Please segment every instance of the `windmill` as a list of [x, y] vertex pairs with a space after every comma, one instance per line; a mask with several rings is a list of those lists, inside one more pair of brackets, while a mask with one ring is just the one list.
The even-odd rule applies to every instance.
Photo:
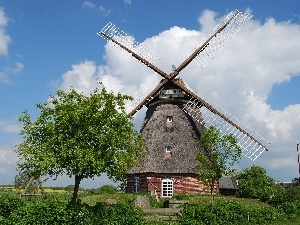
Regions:
[[127, 172], [127, 192], [150, 191], [162, 197], [169, 197], [181, 193], [192, 194], [201, 193], [210, 191], [197, 179], [196, 165], [197, 165], [196, 155], [199, 150], [198, 141], [200, 136], [208, 126], [213, 125], [224, 134], [233, 134], [237, 139], [239, 144], [243, 151], [243, 155], [253, 161], [263, 152], [268, 150], [268, 141], [246, 126], [240, 121], [225, 110], [191, 90], [185, 82], [177, 75], [193, 61], [194, 61], [203, 69], [251, 17], [251, 15], [236, 10], [228, 15], [223, 22], [214, 28], [211, 35], [201, 40], [197, 48], [178, 67], [172, 66], [172, 72], [168, 74], [158, 68], [154, 64], [157, 58], [152, 52], [133, 40], [130, 36], [110, 22], [97, 34], [106, 39], [112, 44], [129, 53], [139, 61], [163, 77], [162, 81], [128, 113], [132, 116], [144, 106], [148, 107], [141, 131], [146, 140], [147, 148], [147, 154], [139, 166]]

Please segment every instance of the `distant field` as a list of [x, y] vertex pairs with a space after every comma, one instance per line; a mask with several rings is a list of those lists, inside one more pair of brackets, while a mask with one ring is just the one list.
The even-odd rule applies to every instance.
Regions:
[[[12, 186], [0, 186], [0, 191], [13, 192], [17, 192], [17, 191], [22, 193], [25, 190], [23, 189], [16, 190], [18, 189], [16, 189]], [[62, 189], [55, 189], [47, 188], [43, 188], [46, 193], [66, 193], [66, 191]], [[37, 193], [41, 192], [40, 191], [38, 188]]]

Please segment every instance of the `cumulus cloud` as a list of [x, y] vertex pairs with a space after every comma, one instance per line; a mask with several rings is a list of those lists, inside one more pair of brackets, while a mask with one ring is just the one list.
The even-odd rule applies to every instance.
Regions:
[[[256, 163], [266, 168], [276, 179], [281, 179], [289, 173], [290, 178], [297, 176], [297, 159], [294, 151], [295, 143], [299, 143], [300, 115], [300, 104], [290, 105], [281, 110], [274, 110], [267, 102], [273, 86], [290, 80], [294, 76], [300, 76], [300, 59], [299, 55], [300, 43], [300, 25], [289, 21], [279, 22], [272, 18], [268, 18], [264, 21], [258, 21], [251, 19], [244, 27], [210, 63], [202, 70], [197, 64], [193, 62], [181, 72], [180, 76], [194, 90], [210, 98], [250, 127], [270, 141], [270, 149], [268, 153], [263, 153]], [[102, 81], [109, 90], [119, 91], [127, 94], [142, 93], [148, 94], [162, 78], [150, 69], [138, 62], [129, 55], [108, 43], [105, 47], [105, 65], [97, 65], [93, 62], [87, 61], [72, 66], [72, 69], [63, 75], [61, 86], [65, 89], [71, 85], [83, 91], [87, 91], [95, 86], [98, 81]], [[142, 44], [160, 56], [160, 61], [156, 62], [157, 67], [170, 74], [173, 65], [177, 66], [188, 57], [187, 53], [193, 51], [199, 42], [222, 19], [214, 11], [205, 10], [198, 19], [200, 30], [189, 30], [175, 26], [145, 40]], [[145, 109], [136, 116], [136, 123], [141, 123]]]
[[15, 62], [15, 63], [14, 67], [7, 67], [2, 70], [4, 71], [0, 71], [0, 83], [7, 83], [11, 82], [9, 80], [9, 76], [12, 75], [16, 75], [22, 72], [24, 68], [24, 64], [19, 62]]
[[0, 55], [4, 55], [8, 53], [8, 47], [10, 40], [10, 38], [8, 34], [6, 33], [5, 28], [6, 27], [8, 22], [8, 18], [5, 15], [4, 9], [2, 8], [0, 8]]
[[21, 126], [11, 122], [5, 121], [0, 121], [0, 130], [1, 130], [7, 133], [18, 133], [20, 132], [22, 127]]
[[84, 8], [88, 8], [93, 10], [101, 14], [102, 17], [104, 17], [108, 16], [111, 12], [111, 10], [109, 9], [107, 9], [102, 6], [98, 6], [90, 1], [84, 1], [83, 5], [81, 6]]
[[[8, 53], [8, 48], [10, 41], [10, 36], [7, 34], [5, 29], [8, 23], [8, 18], [6, 17], [4, 9], [0, 7], [0, 55], [7, 55]], [[13, 66], [7, 66], [0, 70], [0, 83], [9, 83], [9, 79], [8, 76], [10, 75], [14, 75], [18, 74], [23, 70], [24, 66], [23, 64], [19, 62], [15, 62], [15, 65]]]
[[12, 150], [4, 149], [0, 147], [0, 179], [4, 181], [5, 180], [6, 180], [5, 183], [11, 183], [11, 180], [12, 182], [16, 172], [15, 170], [12, 170], [12, 168], [15, 168], [17, 163], [18, 159], [17, 153], [13, 152]]

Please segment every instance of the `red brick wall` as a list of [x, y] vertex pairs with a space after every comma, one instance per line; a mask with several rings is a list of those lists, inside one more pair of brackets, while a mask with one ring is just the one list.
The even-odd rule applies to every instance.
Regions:
[[[198, 194], [210, 194], [210, 188], [206, 186], [200, 181], [197, 179], [197, 175], [193, 174], [181, 175], [183, 174], [168, 174], [170, 175], [164, 174], [165, 175], [157, 174], [138, 174], [134, 175], [127, 175], [127, 185], [126, 192], [133, 192], [134, 190], [133, 181], [134, 183], [134, 177], [139, 177], [140, 181], [140, 192], [150, 192], [156, 190], [157, 193], [160, 194], [162, 181], [164, 179], [172, 179], [174, 186], [174, 195], [183, 194], [187, 194], [191, 195]], [[219, 193], [218, 187], [218, 183], [215, 183], [215, 192]]]

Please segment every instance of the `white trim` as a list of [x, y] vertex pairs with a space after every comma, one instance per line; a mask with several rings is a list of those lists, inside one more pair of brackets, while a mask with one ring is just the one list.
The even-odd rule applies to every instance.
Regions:
[[174, 183], [172, 179], [163, 179], [162, 182], [161, 190], [161, 194], [162, 198], [172, 198], [173, 196]]

